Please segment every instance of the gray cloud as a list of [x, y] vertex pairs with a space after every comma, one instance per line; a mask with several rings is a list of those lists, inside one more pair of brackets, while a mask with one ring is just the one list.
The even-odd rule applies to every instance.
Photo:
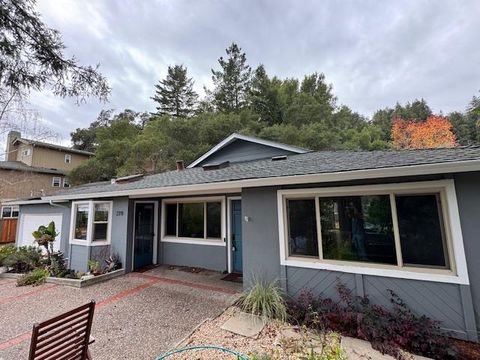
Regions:
[[101, 64], [101, 71], [109, 79], [112, 89], [110, 103], [102, 104], [93, 99], [78, 107], [71, 99], [58, 99], [46, 92], [32, 94], [31, 102], [67, 142], [71, 130], [88, 125], [103, 108], [130, 109], [149, 112], [155, 108], [151, 100], [154, 84], [165, 75], [167, 66], [176, 63], [185, 64], [196, 81], [195, 87], [201, 94], [203, 85], [211, 85], [210, 70], [232, 41], [237, 42], [246, 52], [250, 65], [265, 64], [269, 74], [281, 77], [299, 77], [314, 71], [324, 72], [340, 102], [365, 115], [370, 115], [377, 109], [424, 97], [435, 111], [463, 110], [472, 96], [480, 91], [479, 1], [275, 1], [197, 1], [71, 0], [59, 2], [55, 0], [40, 0], [37, 4], [45, 22], [62, 33], [68, 54], [74, 55], [84, 64]]

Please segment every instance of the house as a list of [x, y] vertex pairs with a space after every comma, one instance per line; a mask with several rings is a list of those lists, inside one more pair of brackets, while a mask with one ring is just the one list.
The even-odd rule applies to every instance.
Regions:
[[22, 138], [20, 132], [12, 131], [8, 134], [5, 161], [0, 161], [0, 204], [1, 208], [0, 215], [0, 242], [6, 242], [15, 241], [16, 218], [18, 213], [18, 207], [1, 205], [6, 201], [13, 199], [35, 197], [60, 189], [69, 187], [67, 173], [92, 156], [92, 153], [47, 143]]
[[287, 292], [295, 297], [304, 287], [327, 297], [336, 298], [335, 284], [342, 282], [356, 294], [367, 295], [374, 303], [389, 306], [388, 290], [392, 290], [417, 312], [442, 322], [442, 327], [458, 338], [477, 341], [480, 321], [480, 243], [479, 234], [480, 194], [480, 147], [394, 151], [309, 151], [259, 139], [234, 134], [186, 168], [179, 163], [176, 171], [147, 176], [137, 175], [105, 182], [75, 187], [33, 200], [10, 202], [20, 207], [20, 225], [18, 231], [18, 243], [31, 242], [31, 227], [54, 220], [61, 231], [59, 247], [68, 255], [70, 268], [85, 271], [88, 259], [100, 259], [113, 252], [120, 255], [127, 272], [151, 264], [165, 264], [201, 267], [226, 272], [243, 272], [244, 286], [248, 287], [254, 277], [263, 280], [279, 279]]

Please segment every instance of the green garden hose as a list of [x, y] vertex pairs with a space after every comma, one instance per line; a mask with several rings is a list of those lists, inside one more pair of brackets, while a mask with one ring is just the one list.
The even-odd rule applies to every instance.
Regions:
[[187, 347], [173, 350], [166, 353], [157, 358], [156, 360], [161, 360], [166, 359], [166, 358], [176, 354], [188, 351], [197, 350], [208, 349], [213, 350], [217, 350], [234, 355], [234, 357], [235, 355], [237, 360], [246, 360], [250, 359], [246, 356], [240, 353], [230, 349], [219, 346], [213, 345], [197, 345], [193, 346]]

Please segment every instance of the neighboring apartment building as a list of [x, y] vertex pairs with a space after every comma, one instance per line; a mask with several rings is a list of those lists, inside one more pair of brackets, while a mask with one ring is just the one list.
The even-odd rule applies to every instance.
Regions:
[[[46, 193], [70, 186], [66, 174], [93, 155], [93, 153], [52, 144], [22, 138], [20, 132], [12, 131], [8, 134], [5, 157], [6, 161], [0, 161], [0, 206], [3, 202], [13, 199], [39, 197]], [[18, 208], [10, 206], [2, 206], [0, 214], [1, 223], [0, 236], [0, 242], [9, 242], [15, 240], [16, 224], [16, 219], [18, 215]]]

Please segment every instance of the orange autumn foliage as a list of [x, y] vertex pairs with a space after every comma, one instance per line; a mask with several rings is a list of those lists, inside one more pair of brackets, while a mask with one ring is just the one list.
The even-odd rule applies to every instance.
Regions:
[[391, 134], [394, 149], [411, 149], [434, 148], [450, 148], [456, 146], [456, 139], [455, 135], [452, 131], [452, 125], [447, 117], [439, 116], [430, 116], [423, 122], [419, 122], [411, 120], [405, 120], [398, 118], [393, 121]]

